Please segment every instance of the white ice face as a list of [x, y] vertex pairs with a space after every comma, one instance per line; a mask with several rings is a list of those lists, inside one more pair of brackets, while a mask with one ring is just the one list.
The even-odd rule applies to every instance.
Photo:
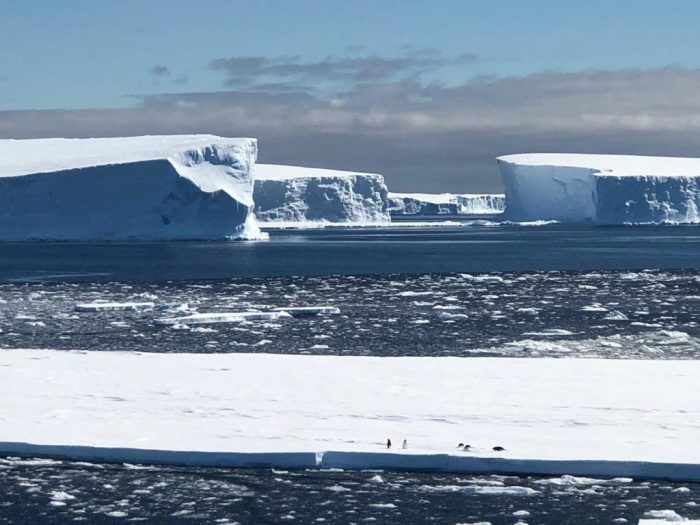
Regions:
[[234, 139], [203, 135], [86, 139], [0, 140], [0, 240], [51, 239], [55, 240], [194, 239], [252, 238], [258, 233], [252, 213], [253, 168], [257, 157], [256, 139]]
[[262, 222], [309, 223], [347, 223], [380, 224], [389, 223], [387, 188], [382, 175], [290, 166], [260, 164], [255, 167], [255, 195], [256, 217]]
[[514, 221], [555, 220], [566, 222], [586, 222], [608, 224], [639, 223], [700, 223], [700, 159], [609, 155], [547, 154], [523, 154], [500, 157], [498, 161], [506, 192], [506, 217]]

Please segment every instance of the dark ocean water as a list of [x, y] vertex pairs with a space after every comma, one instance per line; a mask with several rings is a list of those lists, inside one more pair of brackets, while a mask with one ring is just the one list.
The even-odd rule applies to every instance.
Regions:
[[624, 478], [600, 479], [564, 477], [546, 478], [502, 476], [461, 476], [430, 473], [363, 471], [359, 472], [208, 469], [72, 463], [43, 460], [0, 459], [0, 485], [3, 489], [0, 517], [2, 523], [95, 523], [142, 522], [163, 524], [176, 523], [291, 523], [428, 523], [445, 524], [489, 522], [494, 525], [522, 523], [536, 524], [635, 523], [650, 511], [670, 509], [687, 518], [700, 518], [700, 485], [639, 481]]
[[366, 229], [341, 229], [273, 231], [271, 241], [218, 243], [210, 242], [131, 243], [0, 243], [0, 281], [21, 282], [38, 280], [127, 281], [155, 281], [249, 277], [355, 275], [480, 272], [506, 271], [700, 268], [700, 228], [693, 226], [590, 227], [557, 225], [528, 227], [496, 226], [429, 227], [425, 228], [405, 227]]
[[[483, 226], [274, 232], [272, 241], [259, 243], [0, 244], [0, 347], [68, 348], [165, 352], [271, 352], [358, 355], [428, 355], [677, 359], [700, 358], [700, 231], [697, 227], [550, 227]], [[0, 462], [0, 523], [113, 523], [125, 520], [158, 523], [509, 523], [635, 523], [649, 511], [670, 509], [687, 518], [699, 518], [700, 485], [639, 480], [587, 480], [567, 478], [480, 477], [419, 473], [242, 470], [128, 466], [6, 459]], [[155, 319], [192, 313], [268, 310], [274, 307], [332, 305], [341, 309], [338, 315], [229, 324], [160, 326]], [[75, 304], [100, 300], [187, 305], [187, 311], [76, 312]]]

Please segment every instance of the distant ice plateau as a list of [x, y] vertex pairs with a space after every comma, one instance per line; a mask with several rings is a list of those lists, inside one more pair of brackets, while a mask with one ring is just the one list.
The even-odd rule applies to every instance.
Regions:
[[566, 222], [587, 222], [601, 224], [651, 223], [700, 223], [700, 158], [686, 158], [616, 155], [564, 154], [516, 154], [497, 158], [505, 187], [506, 203], [505, 218], [514, 221], [550, 220]]
[[257, 140], [248, 138], [236, 139], [205, 135], [170, 135], [115, 138], [0, 140], [0, 240], [141, 240], [263, 238], [253, 215], [253, 169], [257, 155]]
[[503, 212], [505, 205], [505, 196], [501, 194], [455, 194], [447, 193], [437, 194], [415, 193], [399, 193], [389, 192], [389, 210], [392, 215], [442, 215], [446, 214], [479, 215], [495, 215]]

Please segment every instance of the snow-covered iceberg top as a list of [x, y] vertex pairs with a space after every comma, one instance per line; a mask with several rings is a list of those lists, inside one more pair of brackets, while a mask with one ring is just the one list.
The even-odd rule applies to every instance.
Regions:
[[500, 162], [528, 166], [554, 166], [574, 168], [583, 168], [590, 170], [598, 175], [625, 176], [647, 176], [664, 177], [687, 176], [700, 176], [700, 158], [664, 157], [629, 155], [553, 153], [533, 153], [529, 154], [516, 154], [501, 156], [496, 159]]
[[403, 193], [389, 192], [390, 213], [397, 215], [425, 215], [448, 214], [480, 214], [489, 215], [502, 213], [505, 205], [505, 198], [503, 194], [461, 194], [443, 193], [439, 194], [417, 193]]
[[660, 222], [693, 223], [700, 222], [700, 158], [656, 157], [621, 155], [558, 154], [519, 154], [497, 157], [505, 188], [507, 218], [519, 221], [542, 220], [606, 223], [655, 223]]
[[111, 138], [65, 139], [0, 140], [0, 240], [51, 239], [69, 240], [112, 239], [165, 239], [255, 237], [259, 235], [252, 213], [253, 168], [257, 157], [257, 141], [250, 138], [227, 138], [208, 135], [173, 135]]
[[373, 224], [389, 222], [387, 190], [383, 175], [293, 166], [258, 164], [256, 168], [255, 198], [257, 218], [262, 222], [289, 223], [350, 223]]

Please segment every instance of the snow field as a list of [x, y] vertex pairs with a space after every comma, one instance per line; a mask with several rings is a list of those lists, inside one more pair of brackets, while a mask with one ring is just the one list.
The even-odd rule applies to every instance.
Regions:
[[[699, 430], [694, 423], [700, 411], [700, 392], [694, 387], [700, 364], [694, 361], [637, 361], [582, 359], [434, 358], [392, 358], [247, 354], [159, 354], [116, 352], [73, 352], [42, 350], [5, 350], [0, 353], [0, 399], [3, 403], [0, 448], [2, 454], [43, 455], [70, 459], [231, 466], [321, 466], [325, 468], [392, 468], [484, 473], [524, 473], [561, 475], [651, 477], [700, 480]], [[473, 445], [469, 453], [456, 448], [459, 441]], [[396, 448], [385, 449], [386, 438], [391, 438]], [[495, 445], [506, 447], [504, 452], [492, 452]], [[408, 440], [408, 449], [399, 447], [404, 438]]]

